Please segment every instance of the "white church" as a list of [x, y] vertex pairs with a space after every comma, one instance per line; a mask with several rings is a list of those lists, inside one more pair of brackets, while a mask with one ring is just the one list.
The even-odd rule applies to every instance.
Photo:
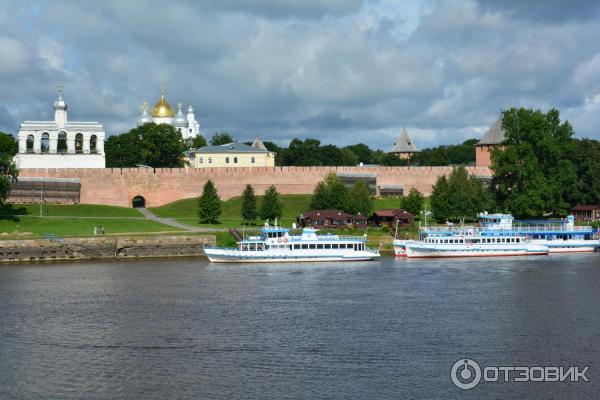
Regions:
[[59, 98], [53, 103], [54, 113], [54, 121], [26, 121], [21, 124], [17, 137], [19, 146], [18, 154], [13, 158], [18, 169], [37, 168], [105, 168], [105, 159], [104, 146], [105, 132], [103, 126], [97, 122], [68, 121], [67, 116], [68, 106], [62, 95], [62, 87], [59, 87]]
[[161, 88], [161, 98], [155, 105], [152, 110], [151, 115], [148, 114], [148, 105], [145, 101], [141, 107], [141, 115], [138, 121], [138, 126], [151, 122], [158, 124], [168, 124], [173, 126], [182, 136], [184, 140], [196, 137], [200, 132], [200, 125], [195, 118], [193, 106], [189, 105], [185, 117], [182, 111], [183, 104], [179, 101], [178, 106], [178, 110], [176, 114], [170, 104], [165, 100], [164, 89]]

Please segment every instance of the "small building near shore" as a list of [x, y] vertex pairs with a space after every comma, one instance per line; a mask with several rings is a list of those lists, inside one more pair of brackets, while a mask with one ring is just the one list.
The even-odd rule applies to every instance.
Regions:
[[243, 143], [237, 142], [214, 146], [212, 145], [186, 151], [183, 158], [187, 160], [189, 167], [196, 168], [225, 167], [274, 167], [275, 163], [275, 153], [271, 152], [265, 148], [261, 141], [257, 138], [252, 145], [247, 145]]
[[298, 218], [298, 222], [300, 226], [305, 227], [332, 229], [343, 229], [352, 227], [359, 228], [367, 228], [367, 218], [360, 214], [354, 215], [338, 210], [311, 210], [302, 214]]
[[398, 222], [399, 227], [406, 227], [411, 225], [414, 221], [415, 216], [403, 209], [387, 209], [385, 210], [381, 210], [375, 211], [369, 220], [373, 225], [379, 226], [383, 226], [385, 225], [389, 227], [394, 228]]
[[600, 220], [600, 205], [581, 205], [577, 204], [571, 211], [577, 221], [596, 221]]

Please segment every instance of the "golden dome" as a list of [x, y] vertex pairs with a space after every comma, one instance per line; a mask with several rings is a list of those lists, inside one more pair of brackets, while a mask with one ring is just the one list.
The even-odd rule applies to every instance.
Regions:
[[174, 110], [169, 103], [165, 100], [164, 95], [164, 91], [161, 90], [161, 98], [152, 109], [152, 117], [155, 118], [167, 117], [170, 118], [174, 117], [175, 113]]

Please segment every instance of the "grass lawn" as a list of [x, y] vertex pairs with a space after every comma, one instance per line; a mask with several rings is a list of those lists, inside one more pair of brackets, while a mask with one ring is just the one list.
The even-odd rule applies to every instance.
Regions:
[[[197, 198], [191, 198], [177, 201], [158, 207], [150, 208], [150, 211], [159, 216], [164, 218], [191, 219], [197, 220]], [[308, 210], [311, 197], [311, 195], [281, 195], [284, 204], [283, 211], [283, 219], [294, 219], [300, 214]], [[237, 197], [223, 201], [223, 207], [221, 217], [222, 222], [231, 221], [238, 221], [237, 225], [241, 225], [241, 197]], [[258, 196], [257, 206], [259, 210], [262, 196]]]
[[[103, 205], [85, 204], [62, 205], [50, 204], [44, 204], [42, 208], [44, 216], [60, 216], [83, 217], [143, 217], [137, 210], [130, 208]], [[40, 212], [40, 204], [8, 204], [0, 207], [0, 215], [4, 217], [15, 215], [26, 215], [39, 216]]]
[[[178, 229], [170, 226], [164, 225], [145, 219], [136, 219], [104, 218], [100, 219], [92, 218], [54, 218], [50, 217], [46, 218], [32, 217], [16, 217], [15, 220], [0, 220], [0, 233], [8, 233], [2, 237], [16, 236], [23, 237], [55, 235], [58, 236], [89, 236], [93, 235], [94, 226], [104, 226], [106, 234], [127, 233], [144, 233], [155, 232], [178, 231]], [[24, 233], [30, 233], [33, 235], [21, 235]]]

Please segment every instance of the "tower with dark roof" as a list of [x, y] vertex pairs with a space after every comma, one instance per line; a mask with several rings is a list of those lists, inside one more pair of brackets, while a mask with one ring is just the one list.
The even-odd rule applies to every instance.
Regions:
[[491, 167], [491, 148], [498, 148], [502, 149], [505, 138], [505, 131], [502, 127], [502, 121], [500, 117], [490, 128], [476, 145], [476, 166], [487, 167]]

